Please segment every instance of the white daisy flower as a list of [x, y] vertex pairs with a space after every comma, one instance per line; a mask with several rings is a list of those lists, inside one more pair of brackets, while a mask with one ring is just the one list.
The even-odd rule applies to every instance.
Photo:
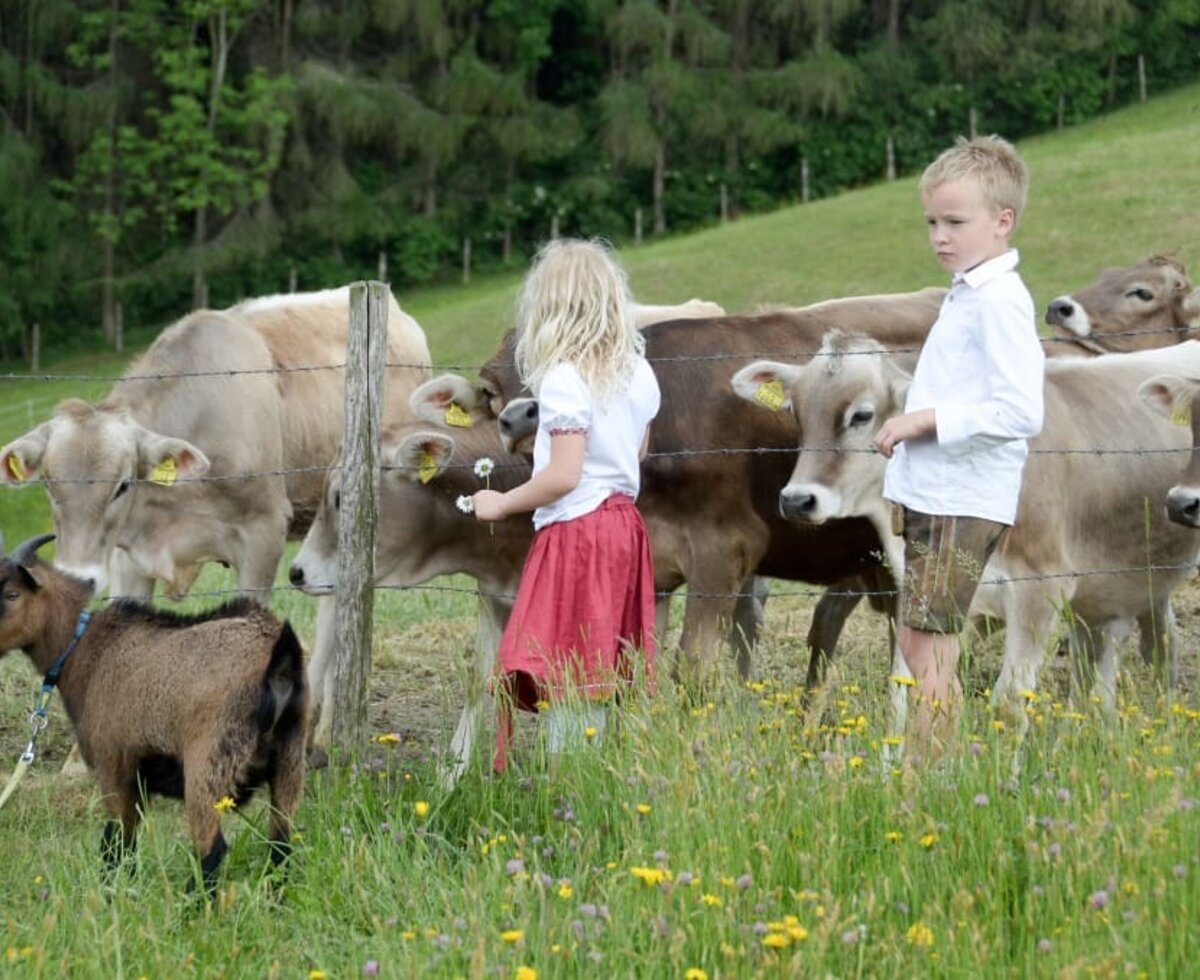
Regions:
[[472, 514], [474, 511], [474, 505], [472, 497], [467, 495], [460, 495], [456, 500], [456, 507], [462, 512], [466, 514]]
[[494, 461], [488, 457], [481, 457], [474, 463], [474, 472], [477, 477], [481, 479], [486, 479], [491, 475], [495, 468]]

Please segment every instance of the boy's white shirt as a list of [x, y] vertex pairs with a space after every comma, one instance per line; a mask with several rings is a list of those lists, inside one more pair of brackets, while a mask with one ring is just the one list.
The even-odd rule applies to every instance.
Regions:
[[613, 393], [604, 403], [598, 403], [574, 365], [567, 363], [558, 364], [547, 372], [538, 391], [539, 423], [534, 446], [533, 471], [537, 473], [549, 464], [551, 433], [555, 431], [586, 431], [587, 438], [580, 481], [572, 491], [550, 504], [536, 509], [533, 516], [535, 530], [558, 521], [574, 519], [591, 512], [613, 493], [622, 493], [636, 499], [640, 489], [640, 449], [646, 428], [660, 408], [660, 392], [656, 377], [644, 357], [636, 357], [626, 387]]
[[885, 472], [884, 497], [926, 514], [977, 517], [1009, 525], [1015, 520], [1028, 439], [1040, 433], [1043, 421], [1044, 355], [1037, 332], [1032, 298], [1016, 271], [1019, 255], [1013, 248], [956, 277], [921, 352], [905, 406], [906, 413], [934, 407], [937, 421], [937, 435], [898, 444]]

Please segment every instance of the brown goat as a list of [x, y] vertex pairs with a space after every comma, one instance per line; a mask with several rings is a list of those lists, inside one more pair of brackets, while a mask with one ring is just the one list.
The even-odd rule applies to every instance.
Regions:
[[54, 537], [46, 534], [21, 544], [6, 558], [0, 535], [0, 654], [21, 648], [52, 685], [54, 667], [62, 668], [57, 683], [85, 760], [95, 770], [110, 819], [103, 830], [102, 855], [110, 870], [135, 842], [141, 794], [181, 798], [208, 892], [215, 890], [217, 870], [226, 850], [217, 804], [227, 798], [241, 806], [263, 783], [269, 783], [272, 808], [270, 840], [272, 862], [280, 864], [289, 854], [291, 819], [303, 793], [308, 698], [302, 649], [289, 623], [244, 597], [196, 617], [169, 613], [132, 601], [118, 601], [86, 618], [90, 586], [41, 560], [34, 552]]

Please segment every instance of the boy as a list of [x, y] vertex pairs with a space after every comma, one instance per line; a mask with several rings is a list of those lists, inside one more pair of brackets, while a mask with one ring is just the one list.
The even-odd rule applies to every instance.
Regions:
[[1044, 357], [1036, 329], [1032, 299], [1016, 271], [1019, 253], [1007, 245], [1027, 196], [1028, 172], [1012, 145], [997, 136], [958, 140], [925, 170], [919, 186], [931, 244], [940, 263], [953, 276], [951, 289], [921, 351], [903, 413], [886, 421], [875, 435], [875, 446], [889, 459], [883, 492], [897, 510], [895, 522], [905, 538], [905, 573], [901, 593], [901, 648], [916, 682], [917, 706], [909, 747], [917, 761], [939, 756], [954, 728], [962, 696], [957, 670], [960, 648], [958, 633], [987, 560], [1016, 515], [1027, 443], [1042, 427]]

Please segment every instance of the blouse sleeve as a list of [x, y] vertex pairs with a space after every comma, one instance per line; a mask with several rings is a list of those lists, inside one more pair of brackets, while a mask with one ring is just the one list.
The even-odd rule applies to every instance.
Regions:
[[544, 377], [538, 394], [539, 412], [539, 427], [547, 431], [547, 435], [585, 434], [590, 430], [592, 417], [591, 402], [586, 384], [572, 366], [563, 364], [551, 369]]

